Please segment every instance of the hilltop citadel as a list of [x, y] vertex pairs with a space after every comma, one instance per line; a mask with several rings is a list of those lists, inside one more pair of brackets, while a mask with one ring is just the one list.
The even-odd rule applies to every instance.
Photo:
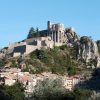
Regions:
[[11, 57], [15, 57], [19, 56], [26, 55], [37, 49], [45, 48], [45, 49], [49, 48], [53, 48], [55, 46], [60, 46], [66, 44], [66, 43], [70, 45], [74, 42], [78, 40], [79, 37], [76, 34], [73, 28], [66, 28], [65, 29], [64, 24], [60, 23], [54, 24], [56, 23], [51, 23], [49, 20], [47, 23], [47, 29], [45, 30], [39, 31], [39, 35], [38, 37], [34, 37], [26, 39], [22, 41], [11, 44], [6, 48], [5, 48], [0, 51], [0, 55], [1, 59], [3, 57], [7, 57], [7, 58]]

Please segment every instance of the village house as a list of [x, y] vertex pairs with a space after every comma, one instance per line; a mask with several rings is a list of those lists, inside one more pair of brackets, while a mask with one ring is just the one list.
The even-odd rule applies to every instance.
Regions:
[[79, 75], [77, 75], [70, 77], [66, 77], [63, 79], [64, 85], [64, 87], [68, 90], [72, 91], [78, 84], [78, 83], [82, 83], [85, 79], [84, 77]]
[[21, 72], [21, 69], [13, 68], [9, 69], [8, 69], [3, 72], [0, 73], [0, 79], [5, 79], [0, 81], [2, 82], [0, 82], [0, 83], [11, 86], [12, 85], [18, 80], [23, 83], [26, 88], [25, 91], [26, 94], [32, 94], [33, 90], [34, 92], [34, 87], [36, 86], [37, 82], [42, 81], [45, 79], [55, 79], [60, 78], [62, 80], [63, 84], [63, 85], [67, 90], [72, 91], [74, 89], [75, 85], [76, 85], [80, 82], [83, 82], [84, 81], [84, 77], [79, 75], [76, 75], [71, 77], [65, 76], [61, 76], [54, 74], [53, 74], [50, 72], [46, 72], [39, 74], [29, 74], [29, 72]]
[[6, 85], [11, 86], [16, 82], [17, 78], [17, 77], [12, 74], [10, 74], [4, 77], [5, 82], [4, 80], [4, 83]]

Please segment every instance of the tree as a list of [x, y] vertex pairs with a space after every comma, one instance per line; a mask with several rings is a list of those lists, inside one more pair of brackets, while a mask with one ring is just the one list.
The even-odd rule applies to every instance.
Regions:
[[45, 58], [45, 54], [44, 50], [40, 50], [36, 49], [35, 52], [35, 53], [37, 57], [37, 58], [41, 60], [41, 59]]
[[4, 61], [2, 60], [0, 60], [0, 67], [3, 67], [4, 65]]
[[39, 28], [37, 26], [36, 31], [37, 37], [39, 37]]
[[32, 26], [29, 31], [29, 33], [27, 37], [28, 38], [32, 38], [36, 32], [34, 28]]
[[74, 92], [73, 90], [74, 100], [91, 100], [90, 97], [91, 99], [92, 91], [85, 89], [80, 89], [78, 88], [74, 90]]
[[66, 97], [67, 90], [63, 87], [61, 79], [57, 78], [58, 79], [45, 79], [42, 81], [38, 82], [38, 84], [37, 84], [33, 93], [34, 93], [33, 96], [34, 99], [37, 100], [62, 100], [66, 98], [67, 96]]
[[10, 86], [0, 86], [0, 99], [3, 100], [25, 100], [24, 89], [23, 84], [18, 82], [17, 81], [14, 85]]
[[29, 33], [27, 37], [28, 39], [31, 38], [35, 37], [39, 37], [39, 29], [38, 28], [34, 29], [32, 26], [29, 31]]
[[76, 68], [73, 66], [67, 68], [69, 69], [66, 71], [68, 71], [68, 75], [71, 76], [76, 74]]

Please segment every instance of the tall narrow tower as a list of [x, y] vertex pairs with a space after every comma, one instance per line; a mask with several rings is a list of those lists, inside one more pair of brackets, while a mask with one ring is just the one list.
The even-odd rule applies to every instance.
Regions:
[[51, 24], [49, 20], [47, 23], [47, 29], [50, 30], [50, 28]]
[[64, 26], [62, 23], [52, 23], [49, 21], [47, 22], [48, 36], [52, 37], [50, 38], [55, 42], [53, 43], [59, 44], [64, 42], [64, 35], [65, 31]]

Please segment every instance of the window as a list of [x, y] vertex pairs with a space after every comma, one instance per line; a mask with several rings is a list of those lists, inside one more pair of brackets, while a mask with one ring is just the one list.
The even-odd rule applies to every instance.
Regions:
[[28, 45], [33, 45], [37, 46], [37, 40], [33, 40], [33, 42], [29, 42]]
[[41, 41], [41, 46], [47, 46], [45, 42], [45, 40]]

